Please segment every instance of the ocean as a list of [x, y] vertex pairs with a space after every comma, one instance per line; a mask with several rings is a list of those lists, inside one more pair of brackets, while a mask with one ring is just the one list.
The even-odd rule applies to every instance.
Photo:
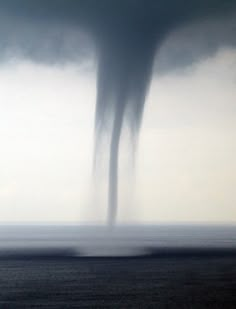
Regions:
[[25, 308], [151, 308], [236, 308], [236, 265], [235, 226], [188, 226], [130, 227], [120, 227], [108, 233], [105, 227], [47, 226], [0, 226], [0, 308], [12, 309]]

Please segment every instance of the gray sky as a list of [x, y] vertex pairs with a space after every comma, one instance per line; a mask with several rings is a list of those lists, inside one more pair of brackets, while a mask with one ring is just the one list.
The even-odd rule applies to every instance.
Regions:
[[[217, 53], [181, 70], [170, 72], [153, 79], [145, 111], [139, 146], [135, 175], [131, 175], [131, 155], [127, 146], [128, 140], [125, 130], [120, 162], [121, 170], [120, 206], [118, 215], [119, 221], [157, 222], [236, 221], [235, 199], [236, 173], [235, 155], [236, 151], [236, 86], [236, 49], [226, 47], [219, 49]], [[102, 166], [97, 180], [91, 180], [94, 116], [96, 92], [96, 75], [72, 64], [54, 66], [44, 65], [23, 59], [4, 63], [0, 66], [0, 130], [1, 142], [0, 165], [0, 222], [19, 221], [67, 222], [104, 221], [106, 216], [106, 165]]]

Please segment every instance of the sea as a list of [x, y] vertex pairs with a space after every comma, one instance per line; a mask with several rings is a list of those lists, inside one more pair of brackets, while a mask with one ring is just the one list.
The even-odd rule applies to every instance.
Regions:
[[177, 225], [141, 226], [119, 226], [112, 228], [103, 226], [29, 225], [1, 225], [0, 230], [0, 308], [12, 309], [23, 308], [184, 308], [236, 308], [236, 227], [232, 225]]

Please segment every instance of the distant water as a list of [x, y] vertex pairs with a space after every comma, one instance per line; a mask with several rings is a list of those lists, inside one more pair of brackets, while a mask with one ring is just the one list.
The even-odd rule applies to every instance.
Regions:
[[133, 226], [121, 225], [111, 230], [104, 226], [79, 226], [65, 225], [61, 226], [57, 225], [0, 225], [0, 255], [5, 252], [31, 250], [49, 249], [62, 250], [61, 252], [69, 252], [73, 249], [75, 254], [96, 256], [105, 255], [137, 255], [145, 253], [148, 249], [153, 248], [157, 249], [170, 248], [236, 248], [236, 226], [230, 225], [169, 225], [149, 226], [139, 225]]

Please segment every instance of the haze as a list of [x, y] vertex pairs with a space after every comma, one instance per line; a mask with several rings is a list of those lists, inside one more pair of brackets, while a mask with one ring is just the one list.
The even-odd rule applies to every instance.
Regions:
[[[132, 155], [129, 149], [129, 134], [124, 130], [124, 140], [121, 145], [120, 172], [121, 181], [120, 192], [120, 204], [118, 212], [118, 222], [154, 223], [163, 222], [235, 222], [236, 218], [235, 204], [236, 166], [235, 160], [236, 140], [236, 108], [235, 104], [236, 90], [236, 50], [232, 48], [221, 48], [216, 54], [190, 66], [160, 75], [153, 78], [144, 116], [134, 176], [131, 161]], [[107, 170], [106, 157], [101, 162], [97, 181], [92, 180], [93, 124], [96, 96], [96, 69], [94, 61], [88, 62], [84, 67], [71, 64], [54, 66], [36, 63], [23, 58], [4, 62], [0, 68], [0, 104], [1, 108], [0, 123], [1, 132], [0, 175], [0, 219], [2, 223], [11, 222], [29, 222], [80, 223], [89, 222], [104, 223], [106, 219]]]

